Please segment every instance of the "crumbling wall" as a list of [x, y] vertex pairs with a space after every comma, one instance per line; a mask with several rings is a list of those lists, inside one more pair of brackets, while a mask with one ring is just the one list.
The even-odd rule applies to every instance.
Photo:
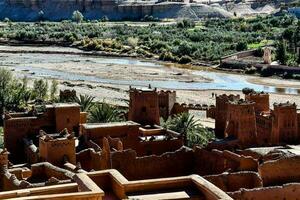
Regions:
[[258, 171], [263, 181], [263, 185], [266, 186], [282, 185], [282, 184], [294, 182], [299, 182], [300, 180], [300, 156], [295, 156], [293, 157], [284, 157], [280, 159], [271, 161], [268, 161], [264, 163], [259, 166]]
[[153, 155], [149, 156], [141, 157], [137, 157], [135, 151], [131, 150], [127, 150], [120, 152], [113, 152], [111, 156], [112, 168], [116, 169], [128, 179], [131, 180], [145, 179], [156, 178], [177, 176], [188, 175], [193, 173], [194, 159], [193, 151], [185, 148], [182, 148], [174, 152], [165, 153], [160, 156]]
[[255, 188], [259, 188], [263, 186], [262, 180], [259, 175], [255, 172], [251, 172], [243, 171], [244, 172], [228, 173], [227, 173], [215, 175], [204, 176], [204, 178], [212, 183], [218, 187], [222, 190], [226, 192], [231, 192], [236, 191], [242, 188], [250, 189]]
[[259, 188], [251, 189], [242, 189], [238, 191], [230, 193], [228, 193], [233, 199], [238, 200], [269, 200], [295, 200], [299, 198], [300, 188], [300, 184], [298, 183], [290, 183], [292, 184], [287, 184], [282, 186], [268, 187]]

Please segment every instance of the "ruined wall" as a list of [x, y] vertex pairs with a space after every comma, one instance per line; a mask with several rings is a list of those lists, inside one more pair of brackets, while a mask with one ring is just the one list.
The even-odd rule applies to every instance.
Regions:
[[[30, 137], [37, 140], [36, 136], [39, 132], [40, 129], [51, 132], [55, 131], [55, 127], [54, 108], [49, 108], [46, 112], [39, 116], [38, 117], [34, 116], [30, 117], [10, 118], [6, 118], [4, 121], [4, 145], [10, 153], [10, 160], [16, 163], [25, 162], [23, 139], [25, 137]], [[16, 148], [16, 146], [19, 147], [20, 148]]]
[[40, 161], [45, 161], [49, 162], [54, 165], [60, 166], [64, 166], [63, 165], [66, 158], [69, 163], [76, 164], [76, 159], [75, 150], [76, 152], [75, 145], [75, 138], [71, 138], [69, 139], [66, 138], [62, 139], [56, 139], [47, 141], [42, 139], [40, 139], [39, 145], [39, 149]]
[[139, 156], [148, 155], [152, 155], [152, 154], [156, 155], [160, 155], [166, 152], [172, 152], [177, 150], [181, 147], [183, 146], [183, 142], [182, 138], [173, 138], [175, 139], [152, 141], [143, 141], [139, 142], [137, 147], [136, 148], [137, 153]]
[[292, 184], [287, 184], [282, 186], [268, 187], [259, 188], [251, 189], [245, 189], [235, 192], [229, 193], [229, 194], [233, 199], [238, 200], [247, 200], [251, 199], [252, 200], [264, 200], [268, 199], [273, 200], [291, 200], [298, 199], [300, 190], [300, 184], [298, 183], [290, 183]]
[[203, 175], [218, 174], [223, 173], [225, 170], [225, 158], [220, 154], [214, 151], [208, 151], [203, 149], [197, 148], [194, 149], [195, 167], [195, 173], [200, 175], [203, 176]]
[[278, 160], [268, 161], [264, 163], [259, 166], [258, 171], [263, 181], [264, 186], [268, 186], [281, 185], [287, 183], [295, 182], [299, 182], [300, 180], [300, 158], [299, 156], [295, 156], [293, 157], [284, 157]]
[[168, 177], [177, 176], [188, 175], [193, 173], [194, 159], [192, 150], [182, 149], [173, 152], [169, 152], [159, 156], [154, 155], [142, 157], [137, 157], [135, 151], [131, 150], [127, 150], [120, 152], [113, 152], [111, 156], [112, 168], [117, 170], [127, 178], [130, 180], [147, 179], [153, 178]]
[[139, 129], [140, 125], [136, 123], [128, 121], [129, 122], [119, 123], [95, 124], [86, 124], [82, 125], [82, 133], [86, 142], [90, 141], [91, 140], [101, 147], [102, 147], [103, 138], [105, 137], [118, 138], [122, 141], [124, 149], [131, 148], [136, 148], [138, 144]]
[[255, 188], [259, 188], [263, 186], [262, 181], [258, 174], [256, 172], [252, 172], [242, 171], [244, 172], [228, 173], [227, 173], [215, 175], [204, 176], [204, 178], [218, 187], [222, 190], [226, 192], [230, 192], [237, 191], [242, 188], [249, 189]]

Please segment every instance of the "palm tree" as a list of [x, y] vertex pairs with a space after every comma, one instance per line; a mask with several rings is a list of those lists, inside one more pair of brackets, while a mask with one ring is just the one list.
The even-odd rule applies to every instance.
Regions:
[[209, 140], [214, 138], [214, 134], [206, 128], [202, 126], [199, 122], [199, 120], [196, 120], [193, 116], [188, 113], [181, 113], [183, 114], [176, 115], [172, 118], [169, 118], [167, 121], [163, 123], [163, 127], [177, 132], [180, 133], [184, 140], [184, 144], [190, 147], [194, 146], [195, 145], [203, 145], [207, 144]]
[[84, 112], [89, 111], [92, 105], [93, 105], [93, 101], [95, 98], [95, 97], [87, 95], [81, 95], [80, 93], [79, 97], [76, 96], [74, 100], [75, 100], [75, 102], [79, 104], [81, 107], [81, 111]]
[[103, 102], [102, 103], [98, 103], [94, 105], [90, 112], [89, 118], [89, 122], [94, 123], [102, 123], [111, 122], [124, 121], [124, 117], [121, 112], [121, 111], [117, 109], [117, 108]]

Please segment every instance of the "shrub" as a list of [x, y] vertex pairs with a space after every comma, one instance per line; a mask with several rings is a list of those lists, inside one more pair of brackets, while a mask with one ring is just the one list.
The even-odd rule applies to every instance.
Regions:
[[182, 64], [186, 64], [192, 62], [192, 58], [188, 56], [183, 56], [179, 59], [179, 63]]
[[138, 44], [139, 39], [135, 37], [129, 37], [127, 40], [127, 44], [132, 47], [135, 48]]
[[273, 74], [272, 70], [268, 67], [265, 66], [261, 69], [260, 74], [263, 78], [264, 77], [272, 76]]
[[245, 74], [254, 74], [256, 72], [256, 68], [253, 66], [249, 67], [248, 66], [245, 70]]
[[236, 48], [237, 51], [242, 51], [247, 50], [248, 46], [247, 48], [247, 43], [243, 41], [241, 41], [237, 43]]
[[84, 18], [83, 14], [79, 11], [77, 10], [73, 12], [72, 16], [72, 20], [78, 23], [82, 22]]

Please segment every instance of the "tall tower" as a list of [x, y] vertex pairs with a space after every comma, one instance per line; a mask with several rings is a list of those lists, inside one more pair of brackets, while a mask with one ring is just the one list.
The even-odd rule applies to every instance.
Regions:
[[176, 102], [176, 91], [166, 91], [162, 90], [158, 92], [159, 108], [161, 118], [162, 116], [165, 120], [166, 119], [172, 114], [172, 110], [174, 105]]
[[272, 125], [271, 140], [272, 144], [289, 143], [289, 144], [298, 143], [299, 139], [298, 130], [297, 111], [297, 107], [295, 103], [292, 104], [288, 102], [286, 103], [274, 104], [274, 109], [272, 113]]
[[160, 120], [159, 107], [158, 94], [156, 90], [157, 89], [145, 88], [141, 89], [131, 88], [129, 92], [130, 97], [129, 112], [128, 119], [135, 122], [139, 123], [143, 125], [151, 125], [158, 124], [159, 126]]
[[254, 92], [244, 96], [246, 100], [255, 102], [255, 112], [259, 114], [259, 113], [264, 112], [269, 112], [270, 110], [269, 98], [269, 94], [263, 92], [259, 93]]
[[228, 103], [228, 108], [226, 124], [225, 135], [234, 137], [234, 138], [238, 139], [241, 145], [246, 147], [255, 144], [257, 132], [256, 131], [256, 119], [254, 107], [255, 103], [243, 100], [238, 100], [240, 101], [233, 101]]
[[228, 105], [227, 105], [229, 101], [233, 101], [241, 99], [239, 95], [230, 95], [222, 94], [224, 95], [217, 96], [216, 98], [216, 102], [215, 121], [215, 133], [217, 138], [224, 138], [224, 133], [226, 124], [227, 114], [227, 109]]

